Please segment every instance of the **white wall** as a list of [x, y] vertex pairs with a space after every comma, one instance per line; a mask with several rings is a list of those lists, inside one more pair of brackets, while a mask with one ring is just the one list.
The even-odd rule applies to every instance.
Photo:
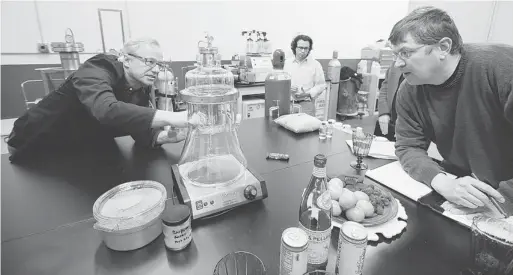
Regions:
[[[98, 8], [122, 10], [126, 15], [126, 1], [79, 1], [75, 0], [55, 1], [31, 0], [33, 1], [1, 1], [1, 42], [2, 64], [31, 64], [60, 63], [59, 55], [54, 53], [48, 54], [38, 54], [37, 43], [44, 42], [48, 43], [55, 42], [64, 42], [66, 28], [71, 28], [74, 34], [75, 41], [84, 43], [84, 53], [80, 60], [84, 60], [96, 53], [102, 51], [102, 45], [98, 12]], [[124, 20], [125, 31], [128, 27], [128, 21], [125, 16]], [[39, 21], [36, 17], [39, 13]]]
[[330, 59], [333, 50], [339, 50], [339, 58], [359, 58], [361, 48], [380, 38], [387, 38], [393, 25], [415, 7], [426, 5], [433, 5], [446, 10], [453, 16], [465, 42], [500, 42], [513, 44], [513, 2], [497, 1], [425, 1], [411, 0], [389, 1], [223, 1], [128, 1], [79, 1], [75, 0], [59, 1], [48, 1], [36, 0], [40, 21], [40, 29], [38, 25], [35, 1], [1, 1], [1, 64], [60, 64], [58, 54], [38, 54], [36, 46], [38, 42], [60, 42], [64, 40], [64, 30], [69, 27], [74, 31], [76, 41], [84, 43], [86, 52], [81, 54], [81, 60], [85, 60], [102, 49], [97, 8], [123, 10], [125, 33], [127, 37], [153, 36], [159, 40], [167, 56], [176, 61], [195, 60], [198, 40], [203, 39], [205, 30], [215, 37], [214, 44], [219, 47], [223, 59], [229, 59], [232, 55], [241, 51], [244, 45], [244, 40], [240, 34], [243, 29], [266, 30], [274, 48], [283, 48], [290, 55], [290, 42], [297, 33], [309, 34], [314, 40], [314, 50], [312, 54], [315, 58]]
[[492, 23], [488, 40], [490, 42], [499, 43], [503, 43], [513, 45], [513, 1], [498, 1], [495, 8]]
[[[268, 36], [274, 48], [290, 49], [290, 42], [297, 33], [309, 34], [314, 41], [314, 50], [312, 54], [317, 58], [331, 59], [333, 50], [339, 50], [339, 58], [360, 58], [360, 48], [381, 38], [387, 38], [394, 23], [406, 14], [409, 1], [338, 1], [332, 2], [314, 1], [284, 1], [194, 2], [143, 2], [129, 1], [130, 21], [133, 36], [149, 35], [157, 38], [173, 60], [193, 60], [197, 52], [197, 42], [204, 37], [204, 32], [207, 31], [215, 37], [214, 44], [219, 47], [223, 59], [228, 59], [234, 54], [242, 51], [245, 41], [241, 35], [243, 29], [267, 31]], [[180, 28], [175, 28], [180, 21]]]
[[410, 0], [409, 11], [421, 6], [433, 6], [445, 10], [453, 19], [465, 43], [476, 42], [486, 42], [490, 26], [492, 13], [494, 4], [494, 1], [426, 1]]
[[[101, 49], [101, 44], [97, 8], [121, 9], [126, 22], [125, 28], [132, 37], [153, 36], [160, 41], [167, 56], [177, 61], [194, 60], [197, 52], [197, 41], [204, 38], [204, 31], [208, 31], [215, 37], [214, 44], [219, 47], [224, 59], [228, 59], [234, 54], [240, 52], [244, 44], [241, 34], [242, 29], [266, 30], [274, 48], [289, 49], [292, 38], [299, 33], [309, 34], [314, 40], [314, 57], [330, 59], [334, 49], [339, 50], [339, 58], [359, 58], [361, 48], [380, 38], [387, 38], [392, 25], [406, 14], [409, 0], [393, 1], [224, 1], [217, 2], [179, 1], [60, 1], [48, 2], [37, 0], [44, 42], [63, 41], [65, 28], [69, 27], [73, 30], [77, 41], [84, 42], [86, 53], [93, 53]], [[34, 1], [20, 2], [10, 2], [2, 1], [2, 64], [18, 64], [59, 63], [59, 57], [55, 54], [37, 54], [36, 44], [42, 40], [37, 24]], [[91, 55], [81, 54], [82, 61]], [[18, 26], [16, 32], [12, 25]]]

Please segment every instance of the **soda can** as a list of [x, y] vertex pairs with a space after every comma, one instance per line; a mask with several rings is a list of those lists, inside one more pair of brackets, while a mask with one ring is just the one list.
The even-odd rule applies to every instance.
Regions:
[[268, 153], [266, 158], [269, 159], [282, 160], [287, 161], [289, 160], [289, 156], [288, 154], [276, 153]]
[[363, 271], [363, 267], [368, 238], [367, 240], [368, 235], [366, 229], [359, 223], [350, 221], [343, 223], [340, 229], [337, 252], [338, 252], [335, 270], [335, 274], [340, 275], [361, 275]]
[[279, 275], [302, 275], [307, 272], [308, 252], [307, 253], [308, 243], [309, 237], [305, 231], [296, 227], [292, 227], [287, 229], [283, 232], [281, 240], [280, 255], [280, 264]]

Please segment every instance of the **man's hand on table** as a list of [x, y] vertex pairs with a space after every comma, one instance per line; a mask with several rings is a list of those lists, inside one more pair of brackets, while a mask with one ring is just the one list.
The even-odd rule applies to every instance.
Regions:
[[484, 205], [489, 202], [488, 196], [495, 197], [499, 202], [503, 203], [505, 200], [503, 196], [496, 190], [489, 185], [485, 183], [468, 176], [456, 179], [452, 179], [444, 173], [440, 173], [434, 177], [431, 183], [432, 188], [450, 202], [469, 208], [476, 208]]

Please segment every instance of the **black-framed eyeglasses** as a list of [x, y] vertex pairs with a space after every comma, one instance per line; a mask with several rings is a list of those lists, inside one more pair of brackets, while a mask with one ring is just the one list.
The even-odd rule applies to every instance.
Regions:
[[400, 51], [397, 53], [393, 52], [393, 60], [396, 61], [399, 56], [402, 60], [406, 60], [409, 59], [412, 55], [420, 50], [420, 49], [431, 45], [425, 45], [412, 49], [404, 49]]
[[170, 64], [162, 62], [156, 60], [152, 58], [145, 58], [134, 54], [128, 53], [128, 55], [129, 55], [136, 58], [140, 60], [147, 66], [151, 68], [153, 68], [157, 65], [160, 71], [171, 70]]

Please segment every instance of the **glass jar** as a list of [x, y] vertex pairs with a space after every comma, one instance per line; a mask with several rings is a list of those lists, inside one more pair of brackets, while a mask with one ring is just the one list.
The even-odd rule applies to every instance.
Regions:
[[229, 185], [235, 182], [245, 174], [247, 163], [240, 146], [237, 131], [241, 121], [241, 95], [234, 87], [234, 76], [230, 71], [223, 69], [220, 65], [220, 59], [217, 48], [211, 46], [213, 38], [207, 35], [207, 47], [199, 47], [198, 67], [188, 72], [185, 77], [186, 81], [186, 88], [180, 92], [182, 99], [187, 105], [188, 118], [191, 119], [195, 116], [205, 117], [206, 121], [198, 125], [189, 125], [189, 131], [179, 163], [179, 171], [185, 183], [203, 187], [213, 187]]

